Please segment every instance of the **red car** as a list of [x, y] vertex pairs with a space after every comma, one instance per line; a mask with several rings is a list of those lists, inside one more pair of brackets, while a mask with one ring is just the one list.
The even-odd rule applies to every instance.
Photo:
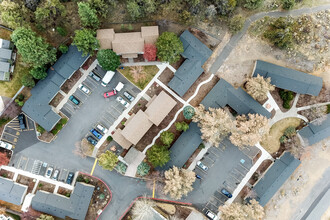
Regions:
[[117, 92], [114, 88], [112, 91], [106, 92], [104, 94], [104, 98], [108, 98], [117, 94]]

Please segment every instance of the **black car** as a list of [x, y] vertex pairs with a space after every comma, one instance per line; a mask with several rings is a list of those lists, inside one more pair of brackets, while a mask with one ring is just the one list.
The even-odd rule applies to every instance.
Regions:
[[229, 198], [232, 198], [232, 194], [227, 190], [224, 188], [222, 188], [221, 191], [222, 194]]
[[95, 146], [98, 142], [98, 141], [91, 136], [88, 136], [87, 139], [91, 144]]
[[24, 114], [20, 114], [19, 116], [18, 114], [18, 117], [20, 129], [25, 130], [26, 129], [25, 116]]
[[72, 172], [71, 171], [68, 175], [67, 180], [66, 178], [66, 183], [69, 184], [71, 184], [73, 180], [74, 176], [74, 173]]

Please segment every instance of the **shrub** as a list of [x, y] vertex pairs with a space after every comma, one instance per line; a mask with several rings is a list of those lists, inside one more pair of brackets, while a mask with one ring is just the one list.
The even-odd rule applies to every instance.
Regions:
[[66, 193], [65, 195], [66, 197], [70, 197], [71, 194], [70, 193]]
[[176, 130], [179, 131], [184, 131], [184, 132], [189, 129], [189, 125], [185, 122], [178, 122], [176, 123], [175, 124]]
[[59, 49], [59, 51], [63, 54], [67, 53], [69, 49], [68, 46], [61, 44], [58, 49]]
[[78, 182], [83, 182], [84, 181], [84, 177], [81, 175], [79, 175], [76, 180]]
[[108, 142], [110, 142], [114, 139], [110, 136], [108, 136], [107, 139]]
[[33, 67], [30, 71], [30, 73], [33, 77], [34, 78], [38, 80], [41, 80], [46, 78], [47, 76], [46, 67], [44, 66], [36, 66], [38, 67]]
[[63, 127], [67, 122], [67, 119], [66, 118], [62, 118], [55, 126], [56, 127], [52, 129], [51, 132], [53, 135], [56, 135]]
[[205, 147], [204, 143], [202, 143], [197, 147], [200, 149], [204, 149]]
[[44, 185], [40, 183], [39, 183], [38, 187], [42, 187]]
[[229, 23], [229, 30], [234, 34], [238, 32], [243, 28], [245, 20], [245, 18], [240, 15], [237, 15], [232, 18], [231, 19]]
[[296, 135], [296, 128], [292, 126], [288, 127], [284, 132], [284, 135], [289, 138], [290, 138], [295, 135]]
[[117, 164], [115, 169], [120, 173], [122, 174], [126, 174], [125, 173], [127, 169], [127, 166], [123, 163], [122, 162], [118, 162], [118, 164]]
[[18, 94], [16, 98], [20, 101], [24, 101], [25, 96], [24, 95], [20, 93], [21, 94]]
[[146, 163], [145, 162], [141, 162], [137, 168], [137, 171], [138, 175], [143, 176], [147, 175], [148, 174], [150, 170], [150, 166]]
[[284, 136], [281, 136], [279, 140], [281, 144], [282, 143], [285, 143], [287, 141], [287, 137], [283, 135]]
[[33, 88], [35, 86], [35, 82], [32, 75], [30, 74], [26, 74], [28, 75], [24, 75], [21, 79], [21, 83], [25, 86], [31, 88]]
[[185, 106], [183, 110], [183, 114], [185, 118], [185, 119], [189, 120], [193, 118], [192, 117], [195, 115], [195, 111], [193, 107], [191, 106], [186, 106], [186, 108]]
[[329, 114], [330, 112], [330, 104], [327, 105], [327, 109], [326, 113]]
[[295, 22], [291, 20], [289, 20], [285, 17], [280, 17], [270, 24], [269, 28], [264, 32], [264, 37], [268, 39], [274, 46], [276, 46], [281, 49], [284, 49], [292, 47], [293, 43], [293, 28], [295, 24]]
[[289, 10], [293, 8], [295, 4], [295, 0], [282, 0], [282, 8], [288, 10]]
[[290, 101], [292, 101], [294, 97], [293, 92], [291, 91], [280, 90], [279, 93], [280, 96], [283, 101], [283, 106], [285, 109], [289, 109], [291, 108]]
[[84, 182], [88, 184], [89, 182], [90, 184], [90, 179], [88, 178], [84, 178]]
[[67, 35], [67, 32], [65, 28], [58, 26], [57, 28], [56, 26], [56, 30], [62, 37], [63, 35], [63, 37]]
[[175, 137], [173, 133], [169, 131], [165, 131], [161, 133], [160, 138], [160, 139], [164, 145], [168, 146], [173, 142], [174, 138]]
[[190, 24], [192, 20], [192, 16], [190, 12], [186, 10], [182, 10], [184, 11], [180, 14], [180, 18], [183, 24]]
[[11, 120], [9, 119], [11, 118], [5, 117], [3, 118], [2, 116], [0, 119], [0, 126], [2, 126]]
[[286, 101], [283, 102], [283, 107], [286, 109], [290, 109], [291, 107], [290, 102]]
[[256, 9], [260, 7], [263, 2], [263, 0], [245, 0], [244, 4], [243, 6], [248, 9]]
[[45, 132], [45, 129], [39, 125], [37, 125], [37, 131], [42, 134]]
[[147, 158], [148, 160], [154, 167], [161, 166], [165, 165], [170, 159], [170, 153], [167, 147], [159, 145], [153, 145], [147, 152]]
[[19, 99], [15, 99], [15, 103], [19, 106], [22, 107], [24, 105], [24, 101], [20, 101]]

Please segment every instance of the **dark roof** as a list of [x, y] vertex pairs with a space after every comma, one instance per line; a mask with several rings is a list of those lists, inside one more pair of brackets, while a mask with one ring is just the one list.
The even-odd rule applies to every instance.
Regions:
[[49, 104], [58, 92], [65, 81], [70, 78], [75, 71], [85, 62], [88, 56], [82, 56], [82, 52], [79, 52], [75, 46], [70, 46], [68, 52], [62, 55], [53, 66], [51, 70], [51, 68], [47, 70], [48, 76], [43, 80], [39, 81], [35, 87], [31, 91], [32, 96], [27, 100], [22, 109], [25, 113], [46, 130], [51, 131], [52, 129], [61, 118], [58, 114], [54, 112]]
[[323, 121], [320, 124], [315, 121], [311, 123], [308, 123], [310, 124], [299, 131], [298, 130], [299, 135], [304, 139], [307, 139], [309, 145], [312, 145], [330, 136], [330, 113], [326, 115], [326, 119]]
[[3, 48], [0, 48], [0, 58], [4, 59], [5, 60], [10, 60], [12, 55], [12, 50]]
[[6, 178], [0, 177], [0, 200], [1, 200], [17, 205], [21, 205], [27, 190], [27, 186], [22, 185], [15, 183], [11, 180]]
[[10, 68], [10, 64], [7, 62], [0, 61], [0, 71], [5, 72], [9, 72]]
[[192, 122], [189, 125], [189, 129], [181, 134], [180, 136], [175, 142], [170, 149], [170, 160], [165, 166], [161, 167], [162, 170], [166, 170], [173, 167], [174, 166], [178, 167], [182, 167], [202, 142], [201, 135], [202, 135], [199, 128], [196, 123]]
[[228, 105], [236, 111], [239, 115], [244, 114], [249, 114], [247, 113], [255, 114], [257, 113], [269, 118], [271, 117], [271, 113], [269, 112], [259, 103], [241, 88], [236, 89], [229, 83], [225, 80], [221, 79], [212, 89], [202, 101], [201, 104], [203, 104], [207, 110], [209, 107], [216, 108], [222, 108]]
[[254, 189], [257, 194], [257, 200], [259, 201], [260, 205], [265, 206], [268, 202], [280, 188], [284, 183], [292, 174], [301, 163], [302, 162], [295, 158], [288, 152], [285, 152], [279, 159], [275, 160], [274, 164], [273, 164], [262, 178], [254, 187]]
[[11, 49], [12, 45], [12, 43], [10, 41], [3, 39], [0, 38], [0, 48], [9, 49]]
[[266, 78], [271, 77], [271, 84], [275, 85], [276, 87], [292, 91], [296, 93], [313, 95], [314, 96], [318, 96], [322, 88], [322, 82], [323, 84], [322, 78], [288, 68], [280, 66], [274, 64], [259, 60], [257, 60], [255, 69], [253, 74], [254, 78], [258, 74]]
[[184, 62], [175, 73], [174, 76], [168, 85], [172, 89], [181, 96], [183, 96], [191, 86], [204, 71], [202, 66], [206, 61], [212, 53], [212, 51], [187, 30], [181, 34], [180, 39], [183, 43], [184, 51], [181, 55], [186, 59]]
[[95, 187], [92, 185], [88, 185], [83, 183], [77, 182], [76, 186], [75, 186], [74, 190], [69, 198], [61, 195], [48, 193], [43, 191], [37, 191], [36, 195], [33, 197], [31, 205], [33, 209], [64, 219], [66, 216], [75, 219], [84, 220], [87, 213], [88, 209], [93, 193]]

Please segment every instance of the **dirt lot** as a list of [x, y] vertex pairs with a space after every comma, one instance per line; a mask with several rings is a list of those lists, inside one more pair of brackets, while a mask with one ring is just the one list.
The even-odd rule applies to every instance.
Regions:
[[38, 184], [37, 190], [41, 190], [46, 191], [52, 193], [54, 192], [55, 186], [55, 185], [41, 181], [39, 181]]
[[68, 93], [71, 89], [73, 87], [83, 74], [78, 70], [71, 76], [71, 78], [69, 79], [62, 85], [61, 90], [66, 93]]
[[16, 182], [21, 183], [19, 184], [27, 185], [28, 187], [27, 193], [31, 193], [35, 185], [35, 179], [20, 175], [18, 175]]

